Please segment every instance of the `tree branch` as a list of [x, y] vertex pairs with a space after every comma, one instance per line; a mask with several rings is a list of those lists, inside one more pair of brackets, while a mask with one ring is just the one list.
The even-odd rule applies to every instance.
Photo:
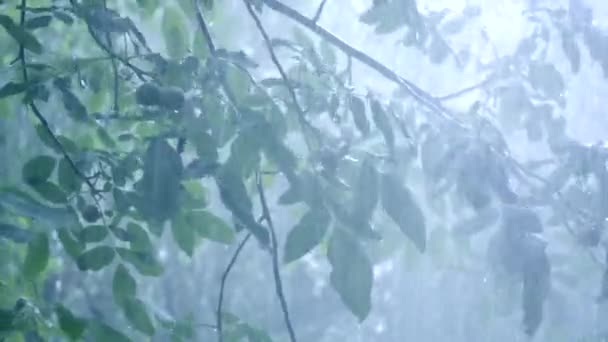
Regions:
[[316, 23], [317, 22], [318, 22], [321, 16], [324, 9], [325, 3], [326, 5], [327, 0], [322, 0], [322, 1], [318, 7], [314, 16], [312, 20]]
[[445, 101], [453, 99], [461, 96], [480, 88], [482, 88], [491, 83], [497, 78], [493, 75], [485, 79], [478, 83], [454, 92], [437, 98], [440, 101]]
[[[303, 128], [307, 128], [310, 132], [314, 134], [317, 142], [322, 142], [318, 131], [306, 120], [305, 113], [300, 104], [294, 88], [289, 79], [285, 71], [277, 57], [272, 44], [271, 40], [261, 22], [254, 9], [248, 0], [243, 0], [251, 17], [254, 21], [259, 31], [262, 36], [273, 63], [279, 72], [282, 79], [289, 93], [298, 116], [298, 119]], [[309, 151], [312, 151], [312, 144], [309, 140], [307, 134], [303, 134]]]
[[[207, 43], [208, 48], [212, 56], [215, 58], [217, 57], [217, 49], [214, 43], [210, 32], [199, 5], [198, 0], [193, 0], [194, 7], [196, 12], [196, 18], [200, 29]], [[220, 71], [220, 80], [225, 94], [230, 102], [237, 112], [239, 111], [235, 95], [232, 92], [226, 81], [226, 79], [223, 71]]]
[[420, 88], [412, 82], [405, 79], [398, 75], [389, 68], [365, 53], [348, 44], [338, 37], [316, 24], [316, 22], [304, 16], [297, 11], [277, 0], [262, 0], [269, 8], [286, 16], [309, 29], [348, 55], [371, 68], [375, 70], [386, 78], [402, 87], [421, 104], [433, 112], [454, 123], [463, 128], [466, 127], [460, 121], [433, 96]]
[[283, 289], [282, 281], [279, 268], [278, 253], [278, 244], [275, 230], [266, 199], [265, 192], [262, 183], [262, 178], [258, 170], [256, 173], [256, 184], [263, 212], [263, 218], [267, 223], [269, 228], [271, 239], [271, 248], [272, 266], [275, 285], [275, 290], [280, 303], [284, 318], [285, 323], [290, 337], [290, 342], [296, 342], [296, 336], [291, 322], [288, 308]]
[[218, 300], [216, 312], [216, 324], [215, 328], [217, 329], [218, 339], [219, 342], [223, 342], [223, 331], [222, 312], [223, 300], [227, 279], [230, 272], [234, 266], [242, 250], [247, 242], [251, 238], [251, 233], [248, 233], [238, 246], [234, 253], [221, 277], [219, 297]]
[[[90, 189], [93, 198], [101, 211], [101, 209], [96, 197], [98, 191], [91, 182], [80, 170], [50, 127], [49, 123], [36, 105], [32, 99], [27, 103], [32, 110], [35, 116], [49, 136], [76, 175], [84, 181]], [[23, 82], [27, 84], [29, 79], [27, 69], [27, 65], [24, 46], [20, 43], [19, 48], [19, 53], [18, 57], [21, 63]], [[24, 27], [26, 16], [27, 0], [21, 0], [20, 26]]]

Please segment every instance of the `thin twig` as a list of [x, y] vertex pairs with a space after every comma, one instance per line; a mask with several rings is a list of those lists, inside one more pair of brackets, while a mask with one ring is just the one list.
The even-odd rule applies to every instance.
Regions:
[[[273, 63], [279, 72], [282, 79], [289, 93], [298, 116], [298, 119], [303, 128], [307, 128], [310, 132], [314, 134], [317, 142], [321, 141], [318, 130], [314, 127], [306, 120], [305, 113], [300, 104], [293, 86], [290, 81], [275, 52], [270, 38], [267, 33], [249, 0], [243, 0], [250, 15], [254, 21], [259, 31], [262, 36]], [[304, 134], [307, 146], [312, 152], [312, 143], [307, 139], [308, 135]]]
[[496, 77], [493, 75], [475, 84], [454, 92], [437, 98], [437, 99], [441, 101], [445, 101], [453, 99], [459, 97], [477, 89], [478, 89], [482, 88], [496, 80]]
[[[27, 102], [29, 106], [32, 110], [35, 116], [68, 163], [70, 167], [75, 173], [80, 178], [87, 184], [91, 191], [93, 199], [97, 201], [95, 195], [99, 192], [93, 185], [89, 179], [82, 173], [57, 137], [52, 130], [48, 122], [37, 106], [35, 104], [33, 99]], [[22, 70], [22, 75], [24, 83], [28, 83], [29, 79], [26, 64], [27, 64], [26, 59], [24, 46], [20, 43], [19, 48], [19, 58], [21, 62]], [[26, 14], [27, 0], [21, 0], [21, 7], [20, 24], [23, 28], [25, 24]]]
[[[212, 37], [199, 5], [198, 0], [193, 0], [194, 7], [196, 12], [196, 18], [199, 25], [200, 30], [205, 38], [210, 53], [215, 59], [217, 56], [217, 50], [212, 38]], [[225, 75], [222, 68], [220, 68], [220, 79], [222, 87], [228, 99], [238, 113], [238, 102], [235, 96], [229, 86], [226, 80]]]
[[271, 239], [271, 251], [273, 275], [275, 283], [275, 290], [280, 303], [284, 318], [285, 323], [290, 337], [290, 342], [296, 342], [296, 336], [291, 321], [288, 308], [283, 289], [282, 281], [280, 273], [278, 255], [278, 245], [276, 233], [268, 205], [266, 199], [264, 188], [262, 184], [262, 178], [259, 172], [256, 172], [256, 184], [263, 212], [263, 216], [269, 228]]
[[217, 329], [218, 341], [223, 342], [223, 333], [222, 310], [225, 288], [228, 276], [230, 272], [234, 266], [242, 250], [247, 242], [251, 238], [251, 233], [248, 233], [238, 246], [234, 253], [221, 277], [219, 297], [218, 300], [216, 312], [216, 324], [215, 328]]
[[314, 16], [312, 20], [316, 23], [317, 22], [318, 22], [321, 16], [324, 9], [325, 3], [326, 5], [327, 0], [322, 0], [322, 1], [318, 7]]
[[285, 5], [277, 0], [262, 0], [268, 7], [288, 17], [309, 29], [331, 44], [335, 46], [346, 54], [373, 69], [389, 80], [404, 88], [414, 99], [434, 113], [438, 114], [448, 121], [453, 123], [462, 128], [466, 128], [466, 126], [456, 118], [454, 114], [446, 108], [433, 96], [420, 88], [412, 82], [398, 75], [389, 68], [365, 53], [348, 44], [341, 39], [290, 7]]

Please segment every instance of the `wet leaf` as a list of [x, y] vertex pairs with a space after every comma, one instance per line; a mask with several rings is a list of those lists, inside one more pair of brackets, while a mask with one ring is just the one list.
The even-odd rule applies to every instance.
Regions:
[[373, 273], [372, 266], [365, 252], [359, 242], [350, 235], [340, 229], [336, 229], [332, 235], [328, 249], [328, 259], [332, 267], [330, 277], [330, 281], [333, 287], [338, 293], [342, 301], [346, 306], [362, 323], [369, 314], [371, 307], [371, 294], [373, 283]]
[[222, 219], [207, 211], [199, 210], [201, 211], [193, 211], [192, 213], [197, 231], [200, 236], [206, 239], [225, 244], [229, 244], [233, 243], [235, 239], [234, 230]]
[[8, 239], [16, 243], [27, 243], [33, 238], [34, 234], [32, 231], [24, 229], [12, 224], [0, 223], [0, 238]]
[[287, 263], [297, 260], [309, 252], [318, 245], [320, 244], [326, 234], [331, 219], [329, 214], [325, 208], [315, 208], [308, 211], [291, 230], [288, 235], [285, 245], [283, 260]]
[[393, 153], [395, 140], [394, 133], [389, 120], [388, 116], [386, 112], [378, 101], [374, 99], [370, 99], [370, 106], [373, 116], [373, 120], [376, 126], [382, 133], [384, 137], [387, 147], [391, 154]]
[[381, 199], [384, 209], [390, 218], [398, 225], [401, 230], [414, 244], [420, 252], [424, 252], [426, 247], [426, 228], [425, 219], [422, 211], [414, 199], [409, 189], [402, 184], [399, 178], [392, 174], [386, 173], [382, 175], [381, 188]]
[[125, 298], [125, 302], [124, 300], [122, 308], [123, 306], [124, 313], [129, 322], [138, 330], [149, 336], [153, 336], [155, 332], [154, 325], [148, 313], [144, 303], [140, 300], [136, 298]]
[[93, 337], [95, 341], [102, 341], [123, 342], [132, 342], [127, 336], [111, 327], [100, 322], [94, 321], [91, 327]]
[[98, 271], [110, 264], [113, 260], [115, 256], [115, 250], [108, 246], [98, 246], [86, 251], [80, 255], [77, 259], [77, 265], [81, 271], [88, 271], [86, 270]]
[[173, 217], [176, 213], [179, 207], [179, 199], [181, 176], [183, 169], [180, 155], [164, 140], [158, 138], [151, 141], [144, 156], [143, 177], [141, 184], [141, 191], [142, 197], [136, 206], [143, 215], [149, 220], [158, 222], [162, 222]]
[[161, 25], [165, 47], [170, 57], [175, 58], [179, 58], [183, 57], [187, 54], [189, 46], [184, 43], [190, 41], [187, 34], [188, 31], [184, 25], [187, 22], [181, 13], [176, 7], [169, 6], [164, 9]]
[[50, 177], [56, 165], [56, 161], [53, 157], [45, 155], [42, 155], [34, 157], [25, 163], [22, 169], [22, 178], [25, 183], [30, 184], [34, 184], [45, 181]]
[[66, 158], [62, 158], [58, 165], [58, 183], [66, 192], [71, 193], [78, 191], [81, 187], [82, 181], [71, 166]]
[[101, 225], [93, 225], [85, 227], [81, 230], [79, 236], [81, 242], [86, 243], [95, 243], [103, 241], [108, 235], [108, 230], [105, 226]]
[[119, 264], [116, 268], [114, 274], [112, 284], [112, 291], [115, 302], [120, 305], [128, 298], [133, 298], [136, 296], [137, 284], [134, 278], [123, 264]]
[[37, 233], [28, 244], [27, 251], [23, 267], [23, 274], [26, 279], [33, 280], [46, 269], [49, 261], [50, 254], [48, 237], [46, 233]]
[[87, 321], [84, 319], [76, 317], [69, 309], [60, 304], [58, 304], [55, 309], [55, 312], [57, 316], [60, 329], [68, 336], [71, 340], [76, 341], [81, 339], [87, 327]]
[[140, 274], [147, 276], [153, 276], [155, 277], [161, 275], [163, 271], [163, 267], [151, 252], [144, 252], [131, 250], [124, 248], [116, 248], [116, 250], [122, 259], [132, 265], [137, 269]]
[[43, 50], [43, 47], [33, 34], [25, 30], [14, 22], [10, 16], [0, 14], [0, 26], [3, 26], [7, 33], [15, 40], [26, 49], [32, 52], [37, 54], [41, 54]]
[[29, 83], [18, 83], [10, 81], [5, 84], [0, 89], [0, 99], [25, 92], [29, 87]]
[[350, 110], [353, 116], [354, 122], [357, 128], [362, 134], [364, 136], [368, 136], [370, 132], [370, 125], [366, 115], [365, 106], [365, 102], [360, 98], [353, 95], [350, 99]]

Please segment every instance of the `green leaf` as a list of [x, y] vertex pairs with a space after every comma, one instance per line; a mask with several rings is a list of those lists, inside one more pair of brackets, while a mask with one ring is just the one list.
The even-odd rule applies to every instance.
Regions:
[[355, 202], [353, 207], [355, 217], [366, 222], [369, 222], [374, 211], [377, 205], [379, 196], [378, 193], [379, 184], [377, 171], [371, 159], [367, 157], [363, 162], [359, 171], [359, 175], [355, 190], [354, 198]]
[[123, 342], [131, 342], [131, 340], [125, 335], [109, 326], [97, 321], [93, 321], [91, 327], [93, 339], [95, 341], [102, 341]]
[[373, 283], [373, 271], [372, 266], [365, 252], [359, 242], [352, 237], [351, 235], [340, 229], [336, 229], [332, 235], [328, 249], [328, 259], [332, 267], [330, 277], [330, 281], [333, 287], [338, 293], [342, 301], [346, 306], [362, 323], [369, 314], [371, 307], [371, 294]]
[[370, 132], [370, 125], [366, 115], [365, 106], [364, 101], [360, 98], [355, 96], [351, 96], [350, 101], [350, 110], [353, 116], [353, 120], [357, 128], [362, 134], [364, 136], [368, 136]]
[[68, 336], [71, 340], [76, 341], [81, 339], [87, 327], [87, 321], [83, 319], [77, 317], [68, 309], [59, 303], [55, 308], [55, 312], [57, 316], [60, 329]]
[[180, 215], [177, 219], [172, 222], [172, 231], [174, 239], [177, 244], [181, 250], [185, 252], [189, 257], [192, 257], [196, 243], [196, 232], [194, 228], [194, 224], [196, 224], [192, 218], [189, 214], [189, 212], [185, 212]]
[[183, 168], [180, 156], [165, 140], [157, 138], [150, 143], [144, 157], [143, 178], [141, 184], [142, 188], [141, 192], [143, 197], [137, 206], [141, 213], [149, 220], [158, 222], [162, 222], [173, 217], [178, 210], [179, 204], [180, 185]]
[[116, 250], [122, 259], [132, 265], [137, 269], [140, 274], [147, 276], [158, 276], [162, 274], [163, 270], [162, 266], [150, 252], [145, 252], [135, 251], [124, 248], [116, 248]]
[[286, 264], [300, 258], [320, 244], [326, 234], [331, 218], [329, 214], [325, 208], [315, 208], [308, 211], [292, 229], [289, 233], [287, 237], [283, 259]]
[[48, 27], [53, 17], [54, 16], [48, 15], [42, 15], [44, 16], [39, 16], [30, 18], [26, 20], [25, 24], [25, 28], [29, 30], [34, 30], [40, 28]]
[[31, 185], [37, 183], [45, 181], [50, 177], [56, 165], [56, 161], [53, 157], [45, 155], [42, 155], [34, 157], [25, 163], [22, 169], [22, 178], [24, 182]]
[[173, 58], [179, 58], [183, 57], [187, 54], [189, 47], [184, 43], [190, 41], [187, 34], [187, 30], [184, 23], [188, 22], [177, 8], [169, 6], [164, 9], [161, 25], [165, 47], [169, 56]]
[[31, 184], [31, 187], [43, 198], [49, 202], [59, 204], [63, 204], [67, 203], [67, 196], [65, 192], [55, 184], [51, 182], [47, 181], [43, 181], [37, 183]]
[[57, 231], [58, 237], [63, 246], [64, 249], [68, 255], [75, 259], [84, 251], [85, 245], [75, 238], [73, 236], [71, 232], [66, 228], [62, 228]]
[[88, 119], [88, 112], [86, 108], [82, 103], [78, 97], [67, 88], [60, 88], [62, 95], [62, 101], [68, 115], [74, 120], [78, 122], [86, 122]]
[[392, 174], [386, 173], [382, 175], [381, 195], [381, 199], [384, 209], [390, 218], [398, 225], [401, 230], [414, 244], [420, 252], [424, 252], [426, 245], [426, 228], [425, 219], [422, 211], [414, 199], [409, 189], [404, 186], [399, 178]]
[[0, 87], [0, 99], [10, 96], [22, 93], [28, 89], [29, 85], [28, 83], [18, 83], [10, 81], [5, 84], [1, 89]]
[[98, 271], [110, 264], [113, 260], [115, 256], [115, 250], [108, 246], [98, 246], [86, 251], [80, 255], [77, 259], [77, 265], [81, 271], [91, 270], [94, 271]]
[[231, 64], [226, 64], [225, 67], [226, 81], [233, 94], [239, 102], [245, 100], [251, 86], [251, 81], [249, 77], [245, 71]]
[[7, 33], [15, 40], [26, 49], [37, 54], [42, 53], [43, 49], [42, 45], [40, 43], [36, 38], [36, 37], [16, 24], [9, 15], [4, 15], [0, 14], [0, 26], [3, 26]]
[[232, 244], [235, 239], [234, 230], [222, 219], [207, 211], [200, 210], [191, 212], [191, 214], [194, 220], [195, 224], [194, 226], [200, 236], [206, 239], [225, 244]]
[[30, 241], [34, 235], [32, 231], [24, 229], [12, 224], [0, 223], [0, 238], [4, 238], [12, 241], [16, 243], [25, 243]]
[[146, 252], [151, 251], [153, 248], [151, 241], [147, 232], [139, 225], [135, 223], [131, 222], [127, 224], [127, 233], [129, 237], [130, 244], [130, 248], [135, 251]]
[[37, 233], [28, 244], [27, 251], [23, 267], [23, 274], [26, 279], [33, 280], [46, 269], [50, 257], [49, 242], [48, 237], [46, 233]]
[[71, 193], [78, 191], [81, 187], [82, 181], [71, 166], [66, 158], [62, 158], [59, 162], [58, 167], [58, 183], [66, 192]]
[[55, 208], [44, 205], [27, 194], [14, 189], [0, 189], [0, 203], [4, 208], [8, 209], [17, 214], [28, 217], [43, 220], [41, 221], [59, 225], [70, 225], [78, 222], [78, 219], [74, 211], [69, 208]]
[[224, 167], [221, 173], [216, 176], [216, 182], [218, 186], [220, 194], [220, 198], [225, 207], [230, 210], [235, 217], [254, 235], [263, 246], [268, 246], [269, 242], [269, 236], [266, 228], [257, 222], [253, 216], [252, 211], [252, 204], [247, 192], [245, 185], [240, 177], [232, 171]]
[[93, 226], [88, 226], [81, 230], [79, 236], [80, 240], [84, 243], [95, 243], [103, 241], [107, 237], [108, 233], [108, 229], [102, 225], [91, 225]]
[[136, 298], [126, 298], [122, 306], [126, 317], [129, 322], [138, 330], [149, 336], [154, 335], [155, 331], [153, 322], [149, 316], [144, 303], [140, 300]]
[[382, 133], [384, 137], [388, 149], [391, 153], [393, 152], [395, 140], [394, 133], [387, 115], [381, 104], [375, 99], [370, 99], [370, 106], [373, 116], [373, 120], [376, 126]]
[[135, 280], [131, 275], [127, 269], [123, 264], [119, 264], [116, 268], [113, 278], [112, 287], [113, 296], [116, 303], [120, 305], [124, 303], [126, 299], [130, 298], [134, 298], [136, 296], [137, 284]]

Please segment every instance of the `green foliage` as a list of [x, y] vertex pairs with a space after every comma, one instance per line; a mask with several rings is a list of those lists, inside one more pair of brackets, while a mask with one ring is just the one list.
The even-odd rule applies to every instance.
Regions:
[[[455, 268], [484, 268], [485, 261], [521, 290], [521, 314], [524, 332], [532, 337], [549, 317], [548, 331], [556, 324], [545, 312], [553, 280], [573, 294], [581, 289], [561, 282], [568, 277], [578, 285], [602, 274], [599, 300], [608, 298], [608, 268], [592, 271], [577, 265], [582, 247], [594, 254], [606, 252], [604, 231], [608, 208], [608, 153], [604, 144], [584, 145], [568, 135], [565, 113], [576, 109], [568, 102], [572, 78], [593, 76], [589, 66], [597, 63], [608, 77], [608, 36], [583, 2], [571, 1], [568, 8], [530, 6], [524, 16], [532, 30], [520, 39], [511, 54], [498, 49], [490, 64], [474, 47], [481, 8], [429, 10], [415, 1], [378, 0], [359, 15], [359, 23], [370, 26], [384, 45], [394, 36], [407, 57], [413, 48], [422, 60], [408, 60], [407, 68], [455, 66], [488, 78], [478, 85], [441, 97], [432, 89], [427, 92], [367, 54], [328, 34], [319, 24], [337, 18], [324, 13], [322, 21], [309, 20], [276, 0], [249, 1], [255, 13], [279, 12], [313, 30], [296, 29], [288, 35], [266, 32], [272, 57], [241, 43], [259, 33], [246, 31], [235, 4], [206, 0], [201, 9], [190, 1], [139, 0], [131, 3], [84, 1], [48, 5], [32, 0], [24, 7], [0, 3], [0, 50], [5, 62], [0, 89], [0, 153], [4, 153], [0, 197], [0, 305], [16, 303], [14, 308], [0, 308], [0, 338], [53, 340], [59, 334], [73, 340], [124, 341], [146, 337], [184, 341], [200, 339], [198, 318], [209, 316], [207, 312], [186, 313], [182, 300], [206, 303], [208, 279], [183, 279], [183, 263], [204, 264], [205, 272], [228, 263], [208, 256], [214, 249], [205, 239], [235, 250], [238, 234], [251, 233], [273, 264], [273, 279], [258, 271], [257, 254], [245, 261], [236, 255], [229, 265], [246, 262], [247, 275], [259, 276], [263, 286], [253, 289], [246, 282], [230, 284], [240, 310], [256, 300], [259, 289], [284, 284], [288, 305], [302, 321], [309, 313], [290, 306], [301, 298], [307, 306], [312, 294], [279, 277], [305, 278], [299, 265], [319, 265], [325, 255], [332, 269], [328, 280], [346, 308], [362, 323], [371, 313], [375, 263], [405, 251], [408, 266], [435, 267], [443, 277]], [[274, 324], [246, 322], [222, 309], [214, 313], [222, 320], [224, 341], [269, 341], [276, 333]], [[376, 78], [359, 77], [361, 65], [399, 86], [395, 94], [380, 93]], [[511, 149], [515, 143], [518, 150], [533, 147], [547, 160], [524, 162]], [[167, 308], [155, 295], [163, 285], [162, 295], [180, 299]], [[73, 313], [85, 305], [92, 313], [86, 320]], [[293, 322], [299, 340], [304, 339], [304, 323]], [[272, 217], [260, 216], [263, 196]], [[479, 246], [488, 248], [488, 261], [476, 255]], [[373, 340], [382, 334], [364, 336], [368, 329], [362, 325], [360, 339]], [[77, 273], [64, 258], [72, 258], [79, 271], [97, 271]], [[426, 250], [434, 263], [420, 263]], [[483, 29], [483, 45], [494, 44]], [[314, 331], [329, 334], [314, 320]], [[451, 85], [435, 79], [429, 87]], [[403, 247], [400, 232], [412, 243]], [[253, 185], [260, 178], [264, 194]], [[57, 292], [57, 282], [68, 288]], [[124, 315], [112, 315], [117, 306]], [[259, 18], [265, 27], [267, 14]], [[172, 235], [176, 249], [165, 234]], [[154, 282], [140, 280], [159, 276]]]
[[351, 312], [361, 321], [365, 320], [371, 309], [371, 296], [373, 281], [373, 272], [372, 265], [368, 257], [359, 242], [350, 235], [340, 229], [336, 229], [333, 233], [328, 248], [328, 259], [332, 266], [330, 277], [331, 284], [339, 294], [342, 301]]
[[49, 240], [46, 233], [36, 233], [27, 245], [27, 253], [23, 265], [23, 274], [26, 279], [34, 280], [46, 269], [49, 262], [50, 254]]

